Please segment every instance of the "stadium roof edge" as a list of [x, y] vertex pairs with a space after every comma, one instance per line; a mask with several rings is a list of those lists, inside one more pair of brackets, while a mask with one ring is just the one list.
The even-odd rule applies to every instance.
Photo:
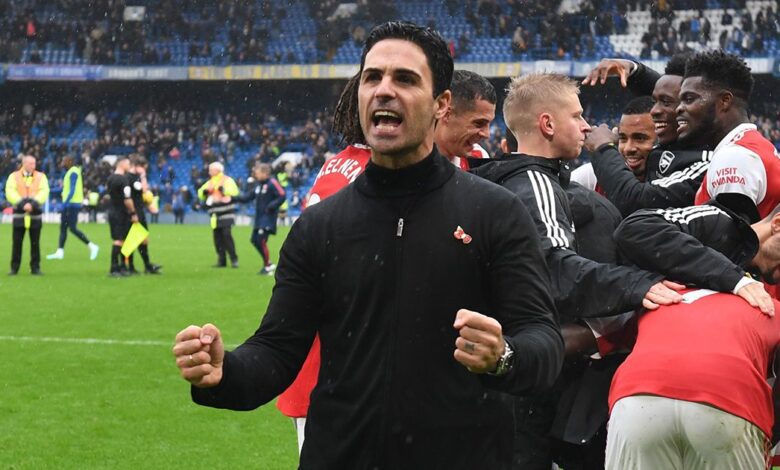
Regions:
[[[358, 70], [358, 64], [310, 64], [264, 65], [204, 66], [148, 66], [48, 65], [2, 64], [2, 80], [15, 81], [210, 81], [265, 80], [328, 79], [345, 79], [351, 77]], [[455, 68], [469, 70], [490, 78], [510, 77], [533, 72], [551, 71], [575, 77], [583, 77], [596, 65], [597, 61], [531, 61], [529, 62], [514, 62], [456, 63]], [[755, 74], [764, 74], [773, 73], [780, 76], [780, 60], [772, 58], [747, 58], [746, 62]], [[665, 64], [664, 60], [653, 60], [644, 62], [652, 68], [662, 73]]]

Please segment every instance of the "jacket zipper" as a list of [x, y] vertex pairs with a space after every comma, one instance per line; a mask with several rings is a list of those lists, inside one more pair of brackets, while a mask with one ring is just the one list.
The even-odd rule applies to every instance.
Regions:
[[[380, 461], [387, 463], [389, 457], [389, 448], [392, 429], [393, 403], [392, 399], [396, 392], [393, 388], [393, 377], [395, 376], [396, 358], [396, 343], [398, 339], [398, 331], [400, 319], [400, 300], [396, 297], [395, 302], [394, 315], [392, 329], [392, 339], [389, 344], [388, 349], [388, 362], [385, 375], [386, 383], [384, 397], [384, 404], [385, 412], [383, 418], [384, 423], [381, 428], [380, 435], [381, 437], [380, 442], [382, 457]], [[404, 211], [399, 211], [396, 225], [395, 240], [396, 240], [394, 254], [396, 262], [395, 283], [397, 293], [401, 291], [403, 267], [403, 247]], [[407, 214], [411, 208], [411, 204], [406, 210]]]

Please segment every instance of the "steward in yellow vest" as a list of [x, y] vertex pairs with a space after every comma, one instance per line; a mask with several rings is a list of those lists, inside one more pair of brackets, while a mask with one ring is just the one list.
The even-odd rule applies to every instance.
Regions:
[[74, 158], [67, 154], [62, 161], [62, 166], [66, 171], [62, 184], [62, 204], [59, 243], [56, 252], [47, 256], [47, 260], [60, 259], [64, 259], [64, 247], [67, 236], [68, 230], [81, 241], [88, 246], [90, 253], [90, 260], [95, 260], [98, 254], [99, 247], [90, 241], [86, 235], [77, 228], [78, 217], [84, 198], [83, 181], [81, 168], [74, 164]]
[[218, 255], [218, 259], [214, 267], [226, 267], [226, 254], [230, 256], [231, 263], [234, 268], [238, 268], [238, 260], [232, 235], [231, 228], [235, 221], [236, 204], [232, 199], [240, 193], [234, 180], [224, 174], [224, 166], [217, 161], [209, 165], [209, 173], [210, 179], [198, 189], [198, 195], [200, 200], [205, 202], [207, 210], [211, 217], [211, 226], [213, 230], [214, 245]]
[[22, 157], [22, 167], [8, 176], [5, 188], [6, 199], [13, 207], [13, 234], [11, 268], [10, 275], [17, 275], [21, 263], [22, 247], [25, 232], [29, 230], [30, 234], [31, 256], [30, 265], [32, 274], [37, 275], [42, 274], [40, 270], [40, 236], [42, 225], [42, 209], [49, 196], [49, 186], [47, 176], [41, 172], [36, 171], [36, 158], [30, 155]]

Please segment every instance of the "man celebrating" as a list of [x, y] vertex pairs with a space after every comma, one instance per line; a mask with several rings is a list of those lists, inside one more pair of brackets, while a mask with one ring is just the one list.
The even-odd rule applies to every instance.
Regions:
[[8, 176], [5, 189], [6, 198], [13, 207], [13, 224], [11, 270], [8, 275], [17, 275], [21, 263], [22, 247], [25, 232], [29, 229], [30, 239], [30, 261], [31, 275], [41, 275], [40, 264], [40, 237], [42, 226], [42, 207], [49, 195], [49, 185], [46, 175], [36, 170], [36, 159], [31, 155], [22, 156], [22, 167]]
[[596, 263], [579, 256], [575, 253], [576, 243], [571, 221], [571, 213], [563, 187], [568, 184], [568, 170], [567, 161], [575, 159], [580, 153], [590, 127], [583, 118], [576, 83], [566, 77], [555, 74], [529, 74], [512, 80], [504, 106], [505, 120], [517, 139], [519, 152], [499, 161], [481, 166], [474, 172], [493, 181], [498, 181], [525, 201], [535, 221], [553, 276], [553, 293], [560, 311], [576, 317], [594, 317], [618, 314], [644, 305], [649, 308], [679, 297], [660, 283], [661, 277], [651, 273], [626, 267]]
[[754, 214], [752, 221], [765, 217], [780, 203], [780, 159], [773, 144], [762, 136], [754, 124], [749, 123], [747, 108], [754, 81], [749, 68], [740, 57], [720, 51], [701, 52], [689, 59], [680, 93], [681, 102], [678, 108], [679, 135], [681, 141], [706, 140], [715, 146], [712, 162], [696, 196], [696, 204], [702, 204], [723, 193], [736, 193], [745, 195], [756, 205], [758, 214]]
[[[650, 112], [653, 106], [652, 98], [644, 96], [633, 99], [624, 107], [618, 128], [618, 143], [617, 150], [624, 160], [625, 165], [637, 180], [643, 183], [646, 179], [647, 160], [654, 147], [656, 139], [654, 124]], [[595, 174], [592, 162], [579, 167], [572, 172], [571, 180], [580, 184], [603, 195], [607, 194], [599, 184]]]
[[[518, 141], [518, 152], [477, 168], [475, 173], [497, 182], [519, 196], [531, 213], [550, 268], [554, 299], [561, 316], [561, 323], [586, 323], [594, 318], [618, 315], [642, 307], [653, 308], [680, 300], [680, 296], [662, 281], [663, 276], [642, 270], [606, 262], [598, 262], [584, 257], [573, 228], [573, 216], [566, 189], [569, 185], [567, 161], [575, 159], [580, 153], [590, 127], [583, 117], [577, 84], [567, 77], [556, 74], [529, 74], [511, 80], [504, 104], [505, 121]], [[565, 429], [551, 437], [560, 392], [574, 384], [571, 371], [562, 377], [554, 389], [517, 405], [528, 409], [525, 413], [517, 413], [515, 468], [550, 469], [554, 457], [567, 468], [584, 460], [581, 456], [564, 462], [560, 460], [563, 449], [585, 443], [602, 423], [602, 419], [589, 420], [593, 432], [575, 431], [580, 439], [572, 442]], [[598, 396], [583, 386], [584, 394], [592, 393], [595, 401]], [[530, 413], [534, 419], [525, 419]], [[594, 464], [590, 458], [586, 464]]]
[[[699, 468], [706, 461], [713, 468], [765, 468], [767, 444], [772, 436], [772, 396], [767, 380], [767, 365], [777, 361], [778, 331], [777, 301], [769, 298], [761, 283], [744, 275], [746, 269], [769, 284], [780, 282], [780, 206], [759, 222], [748, 226], [744, 215], [729, 209], [728, 204], [746, 213], [746, 203], [737, 203], [744, 195], [720, 194], [707, 204], [684, 209], [638, 211], [625, 221], [614, 236], [627, 259], [643, 267], [674, 275], [678, 279], [715, 290], [699, 290], [686, 293], [682, 304], [645, 314], [640, 318], [637, 345], [615, 378], [610, 393], [611, 415], [607, 451], [607, 469], [619, 469], [634, 466], [652, 468]], [[728, 293], [733, 291], [748, 302]]]
[[462, 70], [455, 70], [451, 84], [452, 104], [436, 127], [434, 138], [438, 151], [457, 166], [465, 170], [470, 168], [469, 158], [489, 158], [488, 154], [478, 143], [490, 136], [490, 124], [495, 117], [496, 93], [492, 84], [485, 78], [473, 72]]
[[251, 409], [271, 400], [294, 379], [317, 331], [320, 335], [322, 357], [319, 381], [312, 395], [300, 468], [509, 468], [512, 449], [512, 411], [501, 391], [522, 393], [549, 385], [560, 370], [562, 347], [547, 283], [548, 274], [531, 220], [521, 203], [505, 190], [458, 170], [434, 150], [433, 128], [449, 107], [452, 63], [445, 41], [435, 32], [407, 23], [382, 24], [370, 32], [361, 60], [358, 105], [361, 127], [372, 152], [370, 164], [352, 185], [307, 210], [294, 225], [284, 245], [276, 274], [277, 282], [267, 312], [255, 335], [234, 351], [225, 353], [219, 330], [214, 325], [191, 326], [178, 333], [173, 351], [182, 376], [194, 385], [191, 392], [195, 402], [220, 408]]
[[236, 205], [231, 199], [240, 193], [234, 179], [224, 174], [224, 166], [219, 162], [212, 162], [208, 168], [210, 179], [199, 188], [198, 192], [199, 200], [204, 201], [211, 218], [211, 225], [215, 249], [218, 255], [218, 262], [213, 266], [218, 268], [227, 267], [226, 254], [230, 256], [232, 268], [238, 268], [238, 260], [231, 231], [235, 219]]
[[75, 164], [72, 156], [66, 155], [62, 161], [62, 166], [66, 171], [62, 184], [62, 200], [63, 206], [61, 216], [59, 243], [57, 251], [47, 256], [47, 260], [64, 259], [64, 247], [68, 230], [81, 241], [88, 246], [90, 253], [90, 260], [96, 259], [99, 249], [98, 245], [91, 242], [84, 233], [77, 229], [78, 217], [84, 198], [84, 192], [81, 168]]
[[[685, 292], [683, 302], [646, 313], [639, 319], [638, 336], [633, 351], [615, 375], [609, 395], [610, 416], [606, 456], [606, 470], [638, 469], [767, 469], [767, 449], [773, 432], [772, 391], [766, 379], [780, 342], [780, 317], [769, 318], [733, 295], [701, 289]], [[780, 308], [776, 300], [773, 308]]]
[[709, 149], [713, 148], [709, 142], [695, 139], [684, 141], [678, 140], [677, 111], [680, 88], [685, 70], [688, 54], [676, 54], [667, 64], [663, 76], [641, 64], [622, 59], [604, 59], [582, 83], [595, 85], [599, 78], [604, 82], [609, 74], [619, 74], [624, 86], [628, 86], [636, 94], [643, 96], [651, 95], [654, 102], [650, 112], [658, 143], [647, 156], [643, 181], [637, 180], [624, 163], [624, 156], [616, 149], [617, 138], [606, 125], [594, 128], [586, 141], [586, 148], [591, 152], [593, 169], [602, 189], [625, 217], [638, 209], [647, 208], [686, 207], [693, 204], [694, 198], [707, 170], [711, 156]]

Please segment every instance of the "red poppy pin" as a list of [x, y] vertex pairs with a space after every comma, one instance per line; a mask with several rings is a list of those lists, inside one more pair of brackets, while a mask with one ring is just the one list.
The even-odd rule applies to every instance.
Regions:
[[472, 237], [466, 233], [465, 232], [461, 226], [457, 226], [457, 227], [454, 233], [454, 237], [459, 240], [461, 240], [463, 244], [468, 244], [472, 241]]

